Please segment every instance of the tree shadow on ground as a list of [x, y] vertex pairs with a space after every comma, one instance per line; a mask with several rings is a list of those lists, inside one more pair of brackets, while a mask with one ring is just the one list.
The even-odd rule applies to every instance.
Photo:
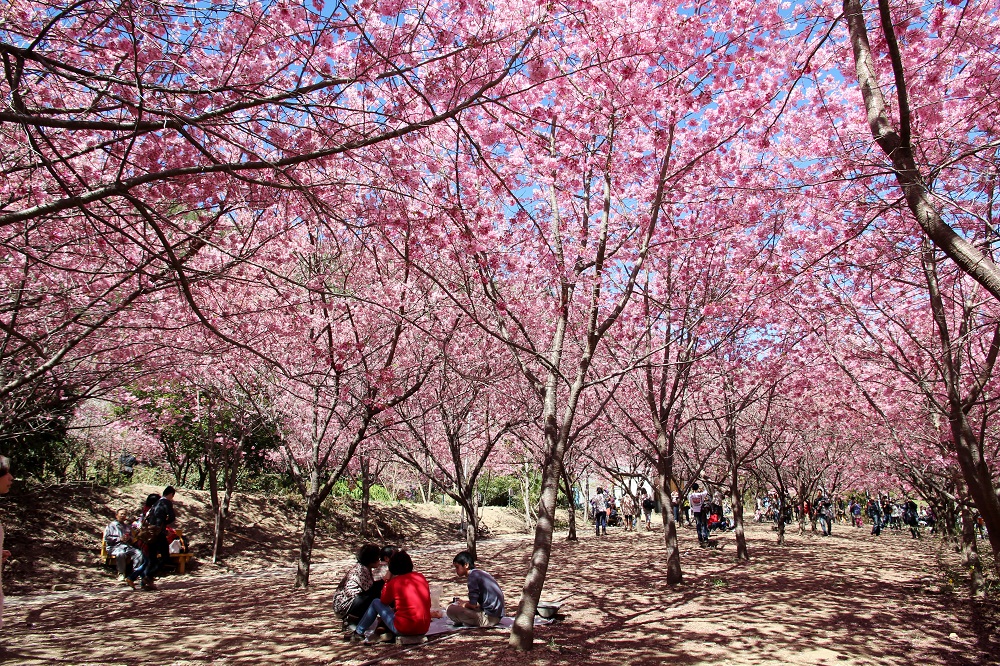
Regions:
[[[288, 569], [204, 578], [165, 578], [158, 593], [129, 592], [105, 584], [84, 592], [40, 596], [20, 600], [5, 611], [8, 659], [11, 663], [118, 664], [360, 664], [364, 663], [517, 666], [536, 664], [619, 666], [626, 664], [874, 664], [883, 665], [996, 663], [995, 624], [975, 632], [972, 606], [958, 594], [935, 594], [924, 581], [935, 574], [935, 542], [910, 543], [894, 535], [880, 539], [844, 530], [828, 539], [807, 535], [790, 537], [788, 546], [776, 547], [767, 528], [750, 526], [751, 562], [734, 562], [731, 535], [720, 536], [722, 550], [699, 550], [689, 529], [680, 533], [685, 582], [673, 590], [662, 581], [662, 532], [615, 534], [605, 538], [584, 537], [578, 542], [556, 541], [543, 599], [566, 598], [564, 621], [536, 629], [536, 649], [527, 655], [507, 648], [508, 634], [500, 630], [466, 631], [420, 647], [387, 646], [361, 647], [344, 642], [330, 606], [340, 567], [319, 567], [308, 592], [291, 588]], [[530, 549], [530, 538], [512, 537], [481, 542], [481, 565], [496, 576], [508, 595], [508, 612], [514, 613]], [[443, 586], [442, 599], [465, 595], [465, 582], [455, 579], [449, 563], [462, 544], [455, 542], [413, 551], [416, 568]]]

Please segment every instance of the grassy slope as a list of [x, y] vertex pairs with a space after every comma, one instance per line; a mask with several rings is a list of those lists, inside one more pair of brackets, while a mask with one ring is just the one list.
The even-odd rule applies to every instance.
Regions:
[[[112, 575], [97, 562], [102, 532], [119, 506], [137, 512], [146, 495], [162, 488], [139, 484], [121, 489], [75, 485], [43, 485], [18, 483], [0, 502], [0, 520], [6, 529], [6, 548], [13, 553], [3, 573], [3, 588], [7, 594], [27, 594], [51, 589], [56, 584], [84, 587], [105, 581]], [[209, 492], [179, 489], [176, 499], [178, 519], [194, 553], [193, 576], [211, 575], [215, 571], [247, 571], [255, 568], [291, 565], [297, 559], [303, 502], [295, 496], [269, 497], [240, 493], [234, 498], [231, 521], [219, 565], [210, 563], [212, 526]], [[393, 505], [373, 504], [375, 526], [384, 538], [375, 536], [373, 540], [404, 544], [412, 547], [459, 540], [455, 507], [401, 503]], [[331, 497], [324, 507], [313, 553], [313, 562], [346, 557], [367, 539], [358, 534], [357, 506], [351, 501]], [[488, 507], [485, 520], [496, 535], [522, 530], [524, 521], [513, 511]]]

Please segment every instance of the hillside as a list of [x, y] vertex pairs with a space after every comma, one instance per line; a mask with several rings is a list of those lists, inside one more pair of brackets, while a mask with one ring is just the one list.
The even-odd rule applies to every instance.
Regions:
[[[146, 496], [163, 488], [139, 484], [121, 489], [70, 484], [50, 486], [18, 484], [0, 500], [0, 519], [6, 528], [6, 548], [13, 553], [3, 572], [3, 587], [7, 595], [31, 594], [51, 590], [54, 585], [84, 588], [107, 582], [113, 575], [98, 564], [101, 534], [119, 506], [137, 512]], [[179, 489], [175, 503], [179, 522], [194, 554], [190, 575], [198, 577], [220, 572], [245, 572], [263, 568], [287, 567], [297, 560], [304, 502], [298, 496], [272, 497], [237, 492], [232, 505], [232, 517], [219, 564], [211, 564], [211, 506], [208, 491]], [[373, 504], [373, 521], [386, 540], [413, 548], [438, 543], [459, 541], [457, 508], [435, 504]], [[358, 506], [352, 501], [333, 497], [324, 505], [313, 553], [314, 564], [348, 557], [365, 539], [358, 535]], [[486, 507], [484, 521], [495, 535], [523, 532], [524, 519], [511, 509]]]

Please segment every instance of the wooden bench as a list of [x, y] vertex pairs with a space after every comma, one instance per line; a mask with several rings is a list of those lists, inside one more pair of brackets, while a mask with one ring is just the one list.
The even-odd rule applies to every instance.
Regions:
[[[185, 574], [188, 562], [194, 555], [187, 551], [186, 553], [172, 554], [170, 556], [171, 563], [175, 566], [177, 574]], [[100, 551], [100, 560], [104, 566], [117, 569], [115, 558], [107, 549], [106, 543], [102, 536]]]
[[187, 562], [193, 557], [193, 553], [187, 553], [171, 554], [170, 557], [171, 561], [176, 565], [178, 574], [185, 574]]

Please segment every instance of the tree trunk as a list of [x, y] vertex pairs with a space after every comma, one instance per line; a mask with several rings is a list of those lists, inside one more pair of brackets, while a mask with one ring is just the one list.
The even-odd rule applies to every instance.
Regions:
[[238, 469], [242, 459], [241, 457], [233, 462], [228, 471], [228, 476], [226, 480], [226, 487], [222, 502], [220, 514], [217, 518], [217, 543], [213, 545], [213, 562], [216, 562], [216, 554], [221, 555], [221, 551], [223, 546], [223, 540], [225, 533], [228, 528], [228, 520], [230, 516], [230, 510], [231, 502], [235, 489], [237, 478]]
[[308, 588], [311, 562], [311, 556], [316, 534], [316, 527], [318, 520], [320, 506], [322, 502], [318, 490], [313, 490], [306, 499], [306, 512], [304, 517], [303, 530], [300, 545], [300, 552], [297, 567], [295, 588]]
[[474, 491], [471, 497], [464, 498], [463, 508], [469, 516], [466, 522], [466, 548], [473, 557], [473, 559], [477, 559], [478, 517], [475, 502]]
[[214, 521], [212, 548], [212, 563], [216, 564], [221, 553], [224, 530], [222, 501], [220, 499], [218, 489], [218, 470], [216, 465], [212, 464], [208, 466], [207, 476], [209, 484], [211, 501], [213, 511]]
[[523, 477], [522, 492], [522, 497], [525, 515], [524, 514], [525, 526], [525, 532], [530, 532], [534, 525], [534, 521], [532, 517], [530, 502], [530, 472], [527, 463], [524, 468], [525, 472]]
[[961, 552], [963, 565], [969, 573], [970, 592], [974, 597], [983, 594], [985, 583], [982, 568], [982, 564], [978, 552], [974, 520], [972, 512], [964, 503], [961, 509], [962, 529]]
[[787, 507], [785, 498], [778, 501], [778, 513], [776, 523], [778, 536], [777, 539], [777, 545], [782, 546], [786, 544], [785, 535], [785, 516]]
[[806, 491], [804, 487], [800, 485], [798, 489], [798, 500], [797, 504], [798, 510], [798, 515], [799, 535], [804, 537], [806, 530], [806, 520], [808, 518], [805, 505], [807, 499]]
[[568, 473], [564, 472], [563, 479], [564, 491], [567, 497], [569, 507], [568, 512], [568, 521], [569, 525], [568, 530], [567, 540], [574, 541], [578, 540], [576, 520], [576, 514], [575, 503], [572, 491], [572, 487]]
[[958, 536], [956, 533], [956, 527], [958, 515], [957, 508], [953, 501], [947, 501], [943, 509], [937, 518], [937, 528], [945, 542], [954, 542], [958, 540]]
[[[660, 434], [658, 438], [658, 459], [659, 483], [654, 485], [654, 495], [658, 496], [664, 527], [664, 539], [666, 554], [666, 578], [668, 585], [675, 586], [683, 582], [683, 577], [676, 522], [670, 498], [671, 491], [673, 439]], [[682, 502], [682, 498], [678, 497], [679, 506]], [[642, 507], [636, 509], [641, 512]], [[666, 449], [666, 454], [661, 453]]]
[[541, 491], [532, 555], [515, 621], [511, 629], [510, 645], [519, 650], [529, 650], [533, 647], [534, 618], [546, 576], [550, 558], [558, 485], [561, 474], [564, 445], [561, 441], [550, 445], [550, 453], [543, 468]]
[[212, 562], [216, 564], [222, 553], [224, 538], [228, 522], [230, 502], [234, 491], [239, 468], [242, 461], [242, 453], [243, 441], [241, 440], [235, 450], [229, 452], [230, 457], [228, 461], [221, 466], [222, 475], [223, 495], [220, 500], [219, 493], [219, 477], [220, 467], [219, 463], [206, 461], [206, 468], [214, 519], [212, 550]]
[[727, 454], [730, 477], [730, 490], [733, 515], [733, 524], [737, 551], [736, 556], [737, 560], [749, 561], [749, 555], [745, 535], [743, 517], [743, 502], [739, 487], [739, 477], [738, 472], [739, 464], [736, 446], [736, 432], [733, 417], [727, 414], [727, 420], [729, 424], [727, 428]]
[[683, 578], [676, 522], [670, 501], [669, 477], [664, 475], [666, 487], [657, 491], [661, 496], [659, 502], [664, 524], [666, 559], [666, 578], [668, 585], [675, 586], [683, 582]]
[[371, 486], [370, 461], [365, 457], [363, 457], [360, 464], [362, 489], [360, 524], [360, 535], [369, 536], [370, 506], [370, 492]]
[[742, 499], [737, 490], [734, 494], [733, 513], [734, 532], [737, 548], [737, 560], [750, 561], [749, 553], [745, 535], [744, 516], [744, 508], [742, 503]]
[[900, 128], [893, 127], [887, 112], [887, 106], [876, 75], [877, 70], [872, 56], [861, 0], [843, 0], [843, 8], [846, 18], [856, 66], [856, 71], [872, 135], [892, 164], [895, 175], [910, 210], [928, 238], [965, 272], [992, 294], [995, 299], [1000, 300], [1000, 268], [974, 244], [959, 234], [944, 221], [936, 209], [927, 185], [932, 179], [925, 177], [918, 168], [910, 142], [909, 109], [902, 64], [892, 27], [887, 4], [883, 5], [882, 27], [893, 63], [897, 93], [896, 111], [900, 119]]
[[735, 467], [732, 472], [731, 485], [731, 498], [733, 514], [733, 525], [737, 551], [736, 556], [737, 560], [749, 561], [749, 553], [745, 535], [744, 520], [744, 512], [743, 499], [739, 489], [738, 478]]
[[[962, 410], [954, 408], [951, 416], [954, 446], [966, 486], [976, 508], [982, 517], [987, 530], [990, 544], [994, 554], [1000, 554], [1000, 503], [987, 462], [980, 454], [979, 442], [972, 430], [967, 418]], [[1000, 576], [1000, 557], [994, 557], [994, 568], [997, 576]]]

